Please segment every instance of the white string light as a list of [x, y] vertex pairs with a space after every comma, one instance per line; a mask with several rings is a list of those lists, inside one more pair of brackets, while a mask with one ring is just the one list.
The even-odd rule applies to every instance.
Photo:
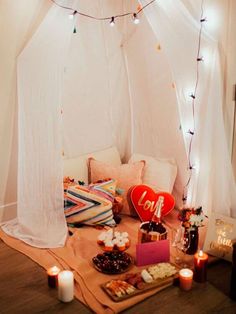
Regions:
[[[55, 5], [63, 9], [68, 10], [71, 12], [68, 14], [68, 18], [72, 20], [77, 14], [87, 18], [93, 19], [101, 21], [104, 20], [108, 20], [111, 27], [113, 27], [115, 24], [115, 19], [124, 17], [128, 16], [132, 16], [133, 23], [137, 25], [138, 24], [140, 23], [140, 18], [139, 20], [138, 14], [142, 11], [148, 6], [157, 0], [152, 0], [142, 7], [141, 7], [136, 11], [138, 12], [129, 12], [121, 14], [115, 15], [108, 17], [98, 17], [87, 14], [76, 10], [71, 7], [64, 6], [59, 4], [54, 0], [51, 0]], [[77, 28], [73, 29], [76, 30], [76, 29]]]
[[69, 19], [73, 20], [77, 12], [76, 9], [74, 12], [69, 14], [68, 17]]
[[111, 27], [114, 27], [115, 25], [115, 18], [113, 17], [111, 17], [110, 24]]
[[209, 67], [211, 63], [212, 59], [212, 51], [207, 47], [203, 47], [205, 48], [201, 49], [202, 53], [202, 55], [204, 66], [205, 66]]
[[203, 62], [204, 60], [204, 58], [202, 57], [198, 57], [197, 60], [199, 62]]
[[193, 131], [189, 129], [187, 133], [193, 136], [194, 135], [194, 131]]
[[[205, 61], [205, 54], [204, 57], [200, 53], [201, 45], [201, 41], [202, 27], [203, 23], [207, 22], [207, 18], [204, 16], [203, 7], [203, 0], [202, 0], [201, 9], [202, 10], [201, 15], [200, 21], [201, 25], [199, 32], [198, 50], [196, 59], [197, 65], [197, 70], [195, 86], [189, 94], [189, 91], [187, 95], [191, 99], [192, 107], [192, 116], [193, 126], [187, 129], [186, 132], [191, 136], [189, 141], [188, 154], [188, 169], [190, 173], [188, 180], [184, 187], [182, 198], [184, 205], [188, 198], [189, 200], [188, 190], [189, 186], [192, 186], [191, 180], [192, 176], [192, 172], [196, 169], [195, 164], [191, 160], [192, 146], [195, 133], [195, 103], [197, 92], [199, 76], [199, 64]], [[58, 4], [55, 0], [51, 0], [54, 4], [62, 8], [70, 11], [69, 18], [73, 20], [76, 14], [92, 19], [99, 20], [108, 20], [111, 27], [115, 27], [115, 19], [128, 16], [132, 16], [133, 23], [137, 25], [141, 22], [137, 15], [144, 9], [151, 4], [157, 0], [151, 1], [144, 6], [140, 8], [137, 12], [128, 12], [123, 14], [115, 15], [108, 17], [97, 17], [80, 12], [75, 10], [71, 7], [61, 6], [63, 5]], [[76, 27], [74, 27], [74, 33], [76, 33]]]
[[133, 16], [133, 23], [137, 25], [138, 24], [140, 23], [140, 19], [138, 17], [136, 13], [134, 13]]
[[[189, 97], [191, 98], [192, 114], [192, 118], [193, 124], [189, 129], [187, 132], [191, 137], [190, 138], [188, 146], [188, 153], [187, 157], [188, 161], [188, 166], [189, 176], [183, 190], [182, 199], [184, 205], [188, 202], [193, 198], [193, 184], [191, 181], [193, 173], [197, 169], [196, 173], [200, 172], [199, 171], [199, 165], [196, 167], [195, 163], [193, 163], [192, 158], [192, 149], [195, 132], [195, 103], [197, 94], [199, 79], [199, 64], [203, 62], [204, 60], [201, 50], [202, 29], [203, 25], [207, 20], [207, 19], [204, 15], [203, 8], [203, 4], [204, 0], [202, 0], [201, 7], [200, 30], [199, 28], [198, 44], [196, 62], [197, 62], [195, 87], [191, 93], [189, 93]], [[192, 191], [189, 190], [191, 189]]]
[[73, 13], [70, 13], [68, 16], [68, 18], [72, 20], [74, 17]]

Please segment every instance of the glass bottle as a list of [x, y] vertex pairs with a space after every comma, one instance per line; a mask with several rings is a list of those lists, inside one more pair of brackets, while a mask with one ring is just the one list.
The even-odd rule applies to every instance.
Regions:
[[168, 239], [167, 238], [167, 231], [161, 221], [161, 212], [163, 205], [164, 201], [164, 197], [160, 196], [157, 201], [156, 208], [151, 221], [150, 222], [146, 222], [141, 225], [141, 243], [145, 242], [149, 242]]

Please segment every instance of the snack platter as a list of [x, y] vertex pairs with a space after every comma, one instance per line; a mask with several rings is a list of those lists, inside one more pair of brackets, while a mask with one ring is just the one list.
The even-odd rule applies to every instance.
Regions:
[[[122, 301], [135, 296], [146, 292], [149, 290], [157, 288], [163, 289], [173, 284], [174, 280], [178, 278], [178, 274], [177, 270], [174, 266], [169, 263], [160, 263], [147, 268], [142, 271], [143, 272], [122, 275], [119, 279], [111, 280], [101, 285], [101, 287], [109, 296], [113, 301], [118, 302]], [[158, 269], [159, 265], [164, 267], [167, 266], [170, 275], [162, 278], [158, 278], [154, 279], [156, 277], [161, 277], [158, 274]], [[141, 279], [142, 277], [146, 278], [146, 282], [142, 278], [142, 282]], [[135, 275], [138, 282], [135, 283]], [[149, 276], [151, 276], [150, 282], [148, 282]], [[157, 274], [155, 277], [155, 272], [157, 269]], [[150, 275], [153, 273], [154, 277]]]

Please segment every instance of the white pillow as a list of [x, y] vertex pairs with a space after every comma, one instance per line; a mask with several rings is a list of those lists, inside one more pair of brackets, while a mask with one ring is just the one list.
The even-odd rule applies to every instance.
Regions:
[[129, 163], [138, 161], [145, 160], [146, 164], [144, 170], [143, 183], [151, 187], [157, 192], [163, 191], [167, 192], [172, 193], [173, 188], [177, 173], [177, 167], [176, 163], [174, 159], [166, 159], [156, 158], [136, 153], [130, 157]]
[[121, 161], [119, 153], [116, 147], [112, 147], [107, 149], [99, 151], [84, 155], [81, 155], [75, 158], [64, 159], [64, 173], [63, 171], [64, 176], [68, 176], [75, 179], [76, 181], [81, 180], [79, 181], [84, 181], [87, 185], [88, 181], [88, 167], [87, 162], [88, 158], [92, 157], [99, 161], [106, 162], [114, 166], [118, 166], [121, 165]]

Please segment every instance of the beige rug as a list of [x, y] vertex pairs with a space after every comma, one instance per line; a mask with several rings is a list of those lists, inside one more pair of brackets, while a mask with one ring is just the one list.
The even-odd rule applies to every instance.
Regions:
[[[121, 302], [113, 302], [108, 295], [100, 287], [103, 283], [120, 276], [118, 275], [109, 275], [103, 274], [95, 270], [91, 261], [94, 256], [101, 252], [101, 248], [97, 245], [96, 240], [101, 231], [90, 227], [84, 227], [79, 229], [73, 229], [73, 235], [67, 238], [65, 247], [54, 249], [40, 249], [32, 247], [19, 240], [18, 240], [7, 235], [0, 229], [0, 237], [9, 246], [23, 253], [40, 265], [46, 269], [56, 264], [60, 269], [68, 269], [73, 271], [75, 279], [75, 297], [93, 310], [96, 314], [113, 313], [117, 313], [143, 300], [149, 296], [154, 294], [161, 289], [159, 288], [154, 289]], [[134, 257], [135, 255], [135, 246], [137, 242], [139, 221], [129, 217], [125, 217], [120, 225], [116, 229], [119, 231], [126, 231], [129, 233], [131, 240], [131, 245], [127, 252]], [[133, 272], [138, 271], [138, 268], [134, 265], [131, 270]]]

